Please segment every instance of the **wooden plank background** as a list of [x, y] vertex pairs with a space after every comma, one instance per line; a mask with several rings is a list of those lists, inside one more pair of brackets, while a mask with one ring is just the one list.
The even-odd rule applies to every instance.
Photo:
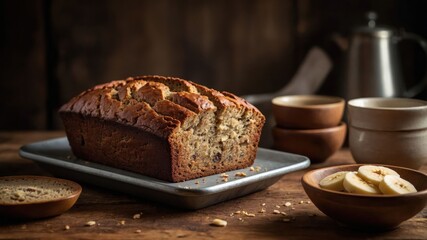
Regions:
[[[125, 1], [109, 0], [104, 1], [98, 0], [34, 0], [20, 1], [6, 0], [0, 2], [1, 19], [0, 112], [0, 130], [51, 129], [61, 129], [56, 112], [61, 105], [73, 96], [95, 84], [135, 75], [156, 74], [182, 77], [221, 90], [242, 94], [254, 94], [276, 91], [287, 83], [310, 48], [315, 45], [323, 46], [334, 59], [334, 68], [320, 92], [333, 93], [333, 88], [340, 79], [343, 63], [343, 54], [331, 46], [331, 36], [338, 34], [347, 37], [353, 27], [364, 23], [364, 13], [372, 9], [379, 13], [381, 23], [392, 25], [427, 37], [426, 1], [384, 0], [336, 0], [234, 0], [230, 1], [188, 0], [177, 1], [169, 0], [129, 0]], [[417, 70], [410, 64], [409, 75], [421, 75], [425, 69]]]

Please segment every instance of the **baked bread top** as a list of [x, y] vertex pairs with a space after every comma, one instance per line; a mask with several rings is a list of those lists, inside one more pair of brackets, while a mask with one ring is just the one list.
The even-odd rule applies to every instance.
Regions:
[[220, 92], [192, 82], [177, 78], [157, 76], [140, 76], [138, 77], [131, 77], [124, 80], [119, 80], [104, 84], [98, 85], [80, 94], [61, 107], [60, 112], [69, 112], [78, 113], [87, 116], [108, 120], [135, 127], [140, 128], [162, 138], [166, 138], [178, 128], [188, 129], [197, 124], [198, 119], [197, 115], [203, 112], [214, 112], [217, 117], [217, 123], [222, 118], [227, 117], [227, 114], [222, 114], [228, 109], [233, 109], [233, 111], [251, 111], [253, 115], [257, 117], [252, 120], [257, 121], [262, 125], [266, 118], [253, 106], [241, 98], [227, 92]]

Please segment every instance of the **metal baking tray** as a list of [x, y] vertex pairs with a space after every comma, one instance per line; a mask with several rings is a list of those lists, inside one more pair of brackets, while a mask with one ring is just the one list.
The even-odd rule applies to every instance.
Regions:
[[[187, 209], [198, 209], [265, 189], [279, 180], [284, 174], [306, 168], [310, 165], [309, 159], [303, 156], [266, 149], [259, 148], [253, 168], [248, 168], [227, 172], [228, 182], [223, 181], [223, 177], [219, 174], [178, 183], [172, 183], [131, 172], [87, 161], [77, 158], [72, 153], [67, 138], [63, 137], [29, 144], [20, 148], [20, 155], [25, 158], [31, 159], [44, 167], [54, 175], [88, 183], [133, 195], [146, 199], [152, 200]], [[243, 177], [235, 176], [237, 172], [243, 172], [247, 175]]]

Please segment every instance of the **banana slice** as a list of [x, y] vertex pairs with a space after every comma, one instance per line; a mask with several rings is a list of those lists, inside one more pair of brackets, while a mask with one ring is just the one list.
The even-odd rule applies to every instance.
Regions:
[[406, 180], [394, 175], [386, 175], [383, 179], [383, 181], [379, 184], [379, 188], [383, 194], [403, 194], [407, 193], [418, 192], [417, 191], [413, 184], [412, 184]]
[[326, 189], [336, 191], [344, 191], [343, 181], [345, 176], [349, 171], [340, 171], [327, 176], [324, 178], [319, 182], [320, 187]]
[[345, 175], [343, 182], [343, 185], [346, 191], [350, 193], [367, 194], [381, 194], [380, 190], [374, 185], [366, 181], [357, 174], [357, 172], [350, 172]]
[[369, 165], [365, 165], [360, 167], [359, 166], [358, 172], [359, 176], [365, 180], [377, 186], [381, 183], [385, 175], [393, 175], [399, 177], [401, 176], [398, 173], [391, 169], [386, 167], [380, 166]]

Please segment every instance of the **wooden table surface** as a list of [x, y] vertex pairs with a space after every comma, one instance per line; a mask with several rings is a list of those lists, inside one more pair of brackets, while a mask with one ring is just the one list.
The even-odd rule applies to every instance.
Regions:
[[[267, 189], [250, 195], [195, 211], [182, 210], [115, 192], [99, 188], [83, 183], [83, 193], [74, 207], [62, 215], [46, 219], [31, 221], [14, 221], [10, 219], [0, 218], [0, 239], [60, 239], [67, 238], [90, 239], [129, 239], [133, 238], [154, 239], [168, 239], [172, 238], [195, 239], [358, 239], [427, 239], [427, 208], [411, 219], [403, 223], [396, 229], [386, 232], [370, 232], [348, 228], [338, 224], [318, 210], [309, 200], [300, 183], [301, 176], [310, 169], [331, 165], [353, 163], [352, 157], [348, 150], [344, 148], [335, 154], [325, 163], [318, 165], [313, 165], [307, 169], [285, 175], [281, 180]], [[64, 132], [0, 132], [0, 176], [29, 174], [38, 175], [50, 175], [30, 160], [22, 159], [18, 154], [18, 150], [22, 145], [36, 141], [64, 136]], [[216, 227], [209, 225], [215, 217], [228, 221], [227, 227]], [[254, 218], [240, 214], [232, 214], [238, 211], [244, 211], [255, 214]], [[286, 212], [287, 216], [272, 213], [275, 209]], [[84, 224], [89, 221], [96, 221], [96, 225], [88, 227]], [[140, 218], [132, 218], [137, 213], [142, 213]], [[287, 202], [293, 203], [290, 207], [283, 206]], [[427, 164], [420, 171], [427, 172]], [[67, 224], [69, 229], [64, 229]], [[259, 212], [264, 208], [265, 212]]]

